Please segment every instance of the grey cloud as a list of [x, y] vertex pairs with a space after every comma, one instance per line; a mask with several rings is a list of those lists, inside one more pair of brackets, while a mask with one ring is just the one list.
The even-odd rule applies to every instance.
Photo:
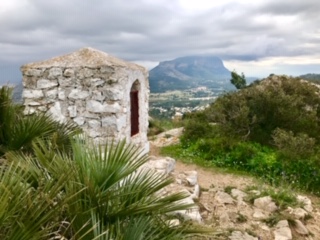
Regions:
[[[187, 14], [177, 7], [177, 0], [137, 0], [133, 2], [125, 0], [109, 1], [93, 0], [89, 1], [61, 0], [52, 1], [34, 0], [29, 0], [27, 5], [17, 6], [14, 11], [4, 13], [0, 15], [0, 65], [4, 66], [9, 63], [24, 63], [41, 60], [73, 51], [86, 46], [90, 46], [131, 61], [162, 61], [188, 55], [209, 54], [216, 55], [228, 60], [239, 60], [243, 61], [256, 60], [269, 56], [288, 56], [315, 55], [319, 46], [320, 29], [318, 25], [320, 21], [320, 15], [316, 13], [320, 7], [320, 1], [310, 0], [287, 0], [283, 1], [269, 0], [264, 1], [260, 4], [241, 4], [234, 1], [212, 8], [200, 13]], [[276, 21], [280, 17], [292, 17], [293, 22], [292, 26]]]
[[260, 9], [260, 13], [266, 13], [274, 15], [299, 15], [307, 13], [308, 14], [316, 12], [320, 11], [319, 10], [320, 5], [319, 1], [313, 0], [283, 0], [281, 1], [277, 0], [273, 0], [271, 1], [266, 1], [262, 6]]

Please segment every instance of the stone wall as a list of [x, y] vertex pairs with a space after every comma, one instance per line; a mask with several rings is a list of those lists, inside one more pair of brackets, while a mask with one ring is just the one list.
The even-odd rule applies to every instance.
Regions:
[[[114, 139], [118, 140], [125, 138], [129, 141], [140, 145], [148, 149], [147, 133], [148, 123], [148, 102], [149, 88], [147, 72], [143, 67], [117, 59], [105, 53], [90, 48], [86, 48], [74, 53], [37, 63], [28, 64], [21, 67], [24, 88], [23, 95], [23, 100], [25, 107], [25, 114], [32, 114], [36, 112], [45, 112], [51, 115], [55, 120], [60, 121], [72, 120], [82, 128], [88, 135], [91, 138], [98, 142], [103, 142], [107, 140]], [[133, 85], [138, 86], [139, 90], [138, 96], [139, 100], [139, 133], [131, 137], [130, 102], [130, 92]]]

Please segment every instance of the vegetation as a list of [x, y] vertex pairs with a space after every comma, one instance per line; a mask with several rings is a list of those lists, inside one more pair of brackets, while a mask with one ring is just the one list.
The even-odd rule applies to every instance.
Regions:
[[[95, 146], [81, 137], [76, 137], [77, 128], [68, 124], [62, 124], [55, 123], [44, 116], [23, 116], [20, 106], [13, 104], [10, 100], [10, 89], [2, 88], [0, 92], [0, 111], [1, 153], [2, 162], [0, 166], [0, 238], [5, 240], [36, 239], [104, 239], [182, 239], [196, 232], [204, 232], [186, 222], [182, 222], [176, 226], [170, 225], [170, 219], [175, 218], [174, 211], [187, 209], [191, 206], [180, 201], [186, 197], [183, 193], [160, 195], [157, 193], [174, 181], [152, 171], [141, 171], [137, 170], [149, 159], [137, 148], [124, 142], [108, 144], [104, 146]], [[15, 122], [10, 124], [7, 118]]]
[[244, 73], [241, 73], [241, 75], [237, 74], [236, 70], [231, 72], [231, 77], [232, 77], [230, 81], [237, 89], [241, 89], [245, 87], [246, 87], [246, 79]]
[[26, 153], [32, 151], [32, 141], [37, 138], [45, 138], [51, 141], [51, 144], [55, 146], [56, 149], [67, 150], [70, 148], [70, 137], [74, 136], [80, 132], [80, 130], [75, 124], [70, 122], [63, 124], [53, 121], [49, 116], [42, 114], [36, 114], [26, 117], [23, 113], [23, 108], [21, 105], [12, 103], [12, 89], [5, 86], [0, 89], [0, 159], [7, 151], [22, 151]]
[[320, 142], [320, 107], [319, 88], [307, 82], [285, 76], [270, 75], [267, 79], [254, 83], [247, 87], [235, 92], [228, 93], [220, 97], [204, 111], [188, 114], [184, 118], [185, 130], [180, 145], [168, 147], [164, 151], [173, 153], [176, 157], [191, 159], [205, 165], [211, 165], [245, 171], [262, 178], [269, 183], [278, 184], [284, 184], [306, 190], [319, 195], [320, 183], [320, 154], [319, 150]]

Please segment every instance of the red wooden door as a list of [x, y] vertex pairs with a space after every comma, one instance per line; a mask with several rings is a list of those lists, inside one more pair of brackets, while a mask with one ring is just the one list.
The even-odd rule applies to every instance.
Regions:
[[138, 91], [132, 91], [130, 92], [131, 110], [131, 136], [135, 135], [135, 134], [139, 133], [139, 108], [138, 95]]

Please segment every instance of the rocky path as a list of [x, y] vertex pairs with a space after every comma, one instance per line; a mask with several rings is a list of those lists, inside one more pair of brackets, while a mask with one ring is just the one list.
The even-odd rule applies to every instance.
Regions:
[[[255, 179], [247, 176], [241, 176], [222, 172], [218, 170], [206, 169], [193, 164], [187, 164], [159, 155], [159, 147], [177, 142], [178, 136], [181, 132], [181, 128], [158, 136], [151, 141], [151, 155], [154, 162], [158, 159], [168, 163], [166, 170], [170, 164], [170, 174], [176, 179], [176, 183], [170, 191], [176, 191], [180, 190], [190, 192], [190, 197], [198, 206], [195, 210], [198, 214], [192, 213], [190, 218], [215, 229], [215, 234], [210, 237], [203, 237], [202, 239], [257, 240], [285, 240], [296, 239], [315, 240], [320, 239], [320, 203], [319, 198], [309, 195], [297, 193], [293, 193], [289, 190], [278, 189], [274, 189], [267, 186]], [[281, 204], [281, 199], [284, 199], [285, 194], [297, 198], [296, 204], [290, 205]], [[281, 196], [275, 200], [275, 196]]]

